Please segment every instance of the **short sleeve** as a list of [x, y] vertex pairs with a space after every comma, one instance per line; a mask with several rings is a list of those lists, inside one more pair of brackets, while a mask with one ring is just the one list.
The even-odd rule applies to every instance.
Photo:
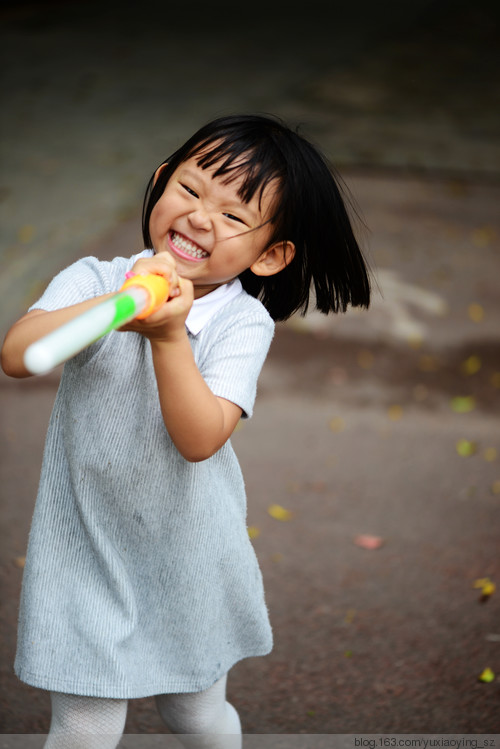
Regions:
[[220, 325], [216, 337], [211, 340], [207, 352], [198, 363], [202, 376], [214, 394], [234, 403], [242, 409], [244, 418], [251, 417], [256, 396], [258, 378], [268, 352], [274, 333], [274, 323], [262, 307], [262, 312], [254, 309], [245, 314], [240, 314], [221, 330]]

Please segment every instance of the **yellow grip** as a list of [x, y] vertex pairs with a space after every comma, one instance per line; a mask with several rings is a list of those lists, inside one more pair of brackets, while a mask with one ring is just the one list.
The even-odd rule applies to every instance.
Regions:
[[147, 290], [149, 294], [149, 306], [136, 316], [139, 320], [147, 317], [155, 311], [168, 299], [169, 291], [169, 283], [162, 275], [152, 274], [142, 275], [138, 274], [130, 277], [125, 281], [120, 290], [123, 291], [132, 286], [139, 286]]

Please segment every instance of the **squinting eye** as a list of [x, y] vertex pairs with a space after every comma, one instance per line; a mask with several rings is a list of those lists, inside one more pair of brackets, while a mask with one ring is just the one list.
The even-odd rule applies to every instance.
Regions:
[[196, 192], [186, 185], [185, 184], [181, 184], [181, 185], [183, 188], [185, 190], [191, 195], [197, 198], [198, 198], [198, 196]]
[[228, 218], [230, 219], [244, 224], [245, 222], [241, 219], [233, 215], [228, 213], [224, 213], [223, 215]]

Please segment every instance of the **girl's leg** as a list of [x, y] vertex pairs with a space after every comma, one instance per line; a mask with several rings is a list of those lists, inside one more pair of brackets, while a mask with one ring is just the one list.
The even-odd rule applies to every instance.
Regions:
[[52, 716], [50, 731], [44, 749], [116, 749], [124, 729], [127, 710], [127, 700], [86, 697], [55, 692], [51, 692]]
[[226, 675], [208, 689], [202, 692], [181, 694], [170, 694], [160, 695], [156, 697], [157, 708], [162, 718], [173, 734], [183, 735], [178, 737], [179, 741], [188, 749], [241, 749], [242, 744], [240, 720], [238, 714], [232, 705], [226, 701]]

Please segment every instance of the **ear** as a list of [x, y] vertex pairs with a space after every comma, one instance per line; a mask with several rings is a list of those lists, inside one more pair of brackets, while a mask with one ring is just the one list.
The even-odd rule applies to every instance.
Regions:
[[153, 186], [157, 181], [160, 175], [164, 169], [168, 166], [168, 162], [164, 162], [166, 163], [161, 164], [155, 172], [153, 180]]
[[258, 276], [269, 276], [277, 274], [287, 266], [293, 259], [295, 255], [295, 245], [289, 241], [278, 241], [265, 250], [250, 268], [253, 273]]

